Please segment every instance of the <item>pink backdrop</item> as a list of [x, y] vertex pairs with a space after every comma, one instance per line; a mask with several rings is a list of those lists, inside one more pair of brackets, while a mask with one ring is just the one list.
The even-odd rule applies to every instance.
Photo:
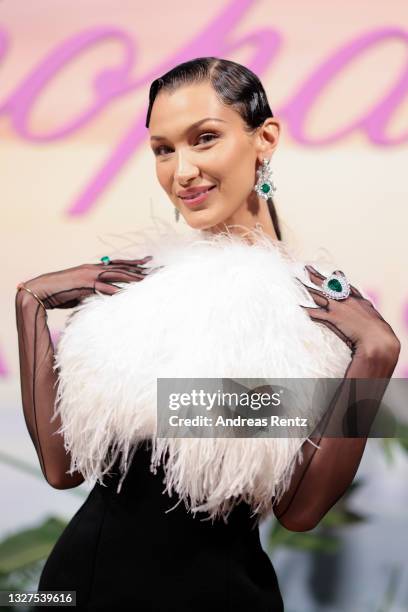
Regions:
[[[264, 83], [274, 114], [283, 121], [283, 135], [274, 159], [277, 206], [286, 239], [310, 254], [320, 247], [327, 249], [351, 278], [363, 285], [404, 344], [396, 376], [407, 376], [408, 288], [406, 234], [408, 216], [406, 178], [408, 127], [408, 4], [400, 0], [384, 4], [360, 0], [345, 10], [343, 2], [260, 1], [244, 0], [195, 2], [193, 12], [189, 2], [89, 0], [79, 3], [45, 0], [32, 3], [0, 1], [0, 159], [2, 212], [1, 243], [6, 264], [3, 268], [3, 288], [0, 306], [0, 373], [4, 395], [15, 400], [18, 395], [18, 363], [14, 313], [15, 283], [48, 271], [98, 259], [128, 231], [149, 223], [151, 213], [172, 220], [173, 210], [155, 177], [153, 156], [146, 142], [145, 116], [149, 83], [175, 64], [197, 56], [216, 55], [242, 62], [256, 72]], [[53, 334], [57, 334], [65, 315], [53, 312]]]

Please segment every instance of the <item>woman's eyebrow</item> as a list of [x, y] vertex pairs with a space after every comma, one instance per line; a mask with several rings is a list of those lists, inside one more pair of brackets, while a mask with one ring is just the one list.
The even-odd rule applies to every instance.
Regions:
[[[185, 133], [197, 127], [206, 121], [212, 120], [213, 121], [223, 122], [226, 123], [226, 121], [222, 119], [213, 117], [206, 117], [192, 124], [188, 127], [186, 129], [184, 132]], [[157, 140], [164, 139], [167, 137], [163, 136], [153, 135], [150, 138], [150, 140]]]

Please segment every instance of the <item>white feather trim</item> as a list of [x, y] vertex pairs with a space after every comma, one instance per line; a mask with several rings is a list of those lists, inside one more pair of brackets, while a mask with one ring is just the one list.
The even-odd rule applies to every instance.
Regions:
[[[162, 462], [165, 473], [165, 492], [176, 491], [189, 511], [208, 511], [210, 518], [226, 517], [238, 501], [245, 500], [262, 519], [271, 509], [272, 497], [280, 498], [288, 487], [297, 461], [302, 461], [302, 445], [306, 438], [156, 438], [157, 377], [202, 378], [342, 378], [352, 355], [345, 343], [323, 324], [315, 323], [298, 304], [317, 307], [310, 294], [295, 279], [296, 275], [313, 287], [301, 261], [295, 258], [289, 247], [255, 230], [256, 244], [249, 244], [232, 233], [213, 234], [196, 230], [183, 234], [168, 230], [151, 238], [147, 231], [141, 233], [141, 242], [128, 258], [155, 255], [149, 266], [163, 266], [139, 282], [121, 283], [122, 290], [113, 296], [100, 293], [84, 299], [69, 317], [55, 351], [55, 368], [59, 368], [58, 389], [55, 412], [60, 414], [66, 450], [72, 454], [70, 473], [78, 469], [89, 483], [103, 482], [103, 477], [120, 455], [122, 476], [119, 491], [135, 449], [144, 438], [152, 439], [152, 472]], [[313, 411], [309, 397], [298, 410], [311, 417]]]

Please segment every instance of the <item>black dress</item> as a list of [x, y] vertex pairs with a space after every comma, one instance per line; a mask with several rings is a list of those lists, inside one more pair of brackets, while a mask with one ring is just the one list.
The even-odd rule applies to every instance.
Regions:
[[117, 465], [104, 478], [105, 486], [97, 483], [56, 542], [45, 564], [39, 581], [38, 590], [76, 590], [77, 609], [90, 610], [103, 610], [114, 609], [150, 612], [196, 612], [207, 611], [283, 612], [284, 608], [276, 574], [269, 558], [261, 546], [258, 528], [247, 504], [242, 503], [236, 506], [229, 516], [227, 524], [221, 519], [214, 522], [199, 520], [208, 516], [204, 513], [189, 514], [182, 502], [168, 512], [179, 499], [163, 493], [163, 472], [160, 465], [156, 475], [149, 470], [151, 443], [146, 440], [136, 451], [119, 494], [115, 491], [120, 477]]

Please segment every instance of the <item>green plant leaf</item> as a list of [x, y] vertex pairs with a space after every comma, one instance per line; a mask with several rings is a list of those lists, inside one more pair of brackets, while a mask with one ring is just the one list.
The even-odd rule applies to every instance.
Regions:
[[355, 512], [350, 510], [346, 508], [337, 508], [335, 505], [321, 520], [320, 524], [326, 527], [341, 527], [347, 525], [364, 522], [366, 520], [366, 516]]
[[288, 530], [284, 527], [276, 520], [273, 525], [272, 529], [270, 530], [267, 542], [267, 547], [269, 552], [273, 552], [280, 547], [284, 547], [306, 551], [335, 552], [338, 548], [339, 542], [337, 537], [332, 535], [321, 534], [317, 531], [301, 532], [295, 532]]
[[48, 556], [53, 546], [67, 524], [65, 521], [55, 517], [49, 517], [43, 522], [39, 526], [21, 531], [7, 537], [0, 542], [0, 574], [8, 574], [14, 571], [19, 570], [35, 562]]
[[337, 552], [339, 544], [338, 538], [334, 536], [312, 532], [295, 532], [287, 530], [277, 522], [278, 526], [274, 525], [269, 535], [267, 546], [269, 552], [273, 552], [278, 548], [283, 546], [289, 548], [304, 551], [316, 551], [328, 553]]
[[394, 458], [395, 441], [394, 439], [386, 438], [382, 438], [381, 441], [382, 449], [383, 449], [386, 462], [389, 466], [393, 464]]

